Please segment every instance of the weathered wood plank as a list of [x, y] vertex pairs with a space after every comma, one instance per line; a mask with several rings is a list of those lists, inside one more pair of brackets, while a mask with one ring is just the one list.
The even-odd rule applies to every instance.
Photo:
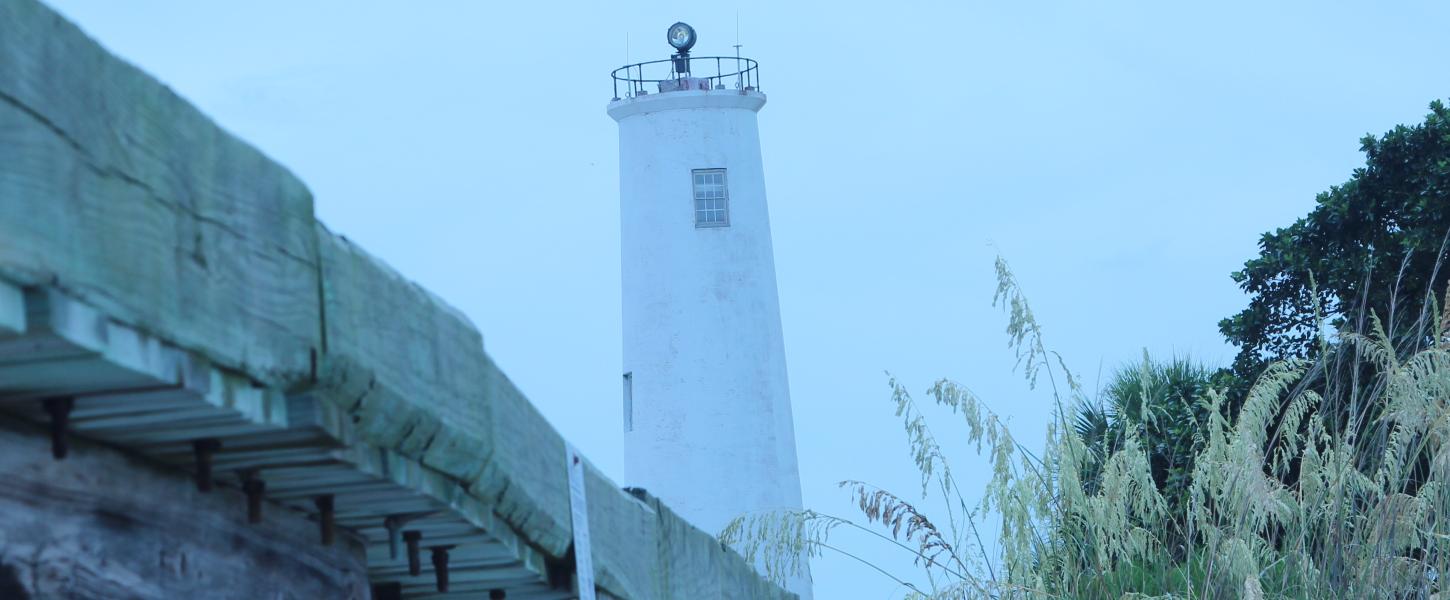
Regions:
[[159, 411], [179, 410], [197, 406], [198, 402], [196, 395], [172, 386], [160, 388], [146, 388], [118, 393], [108, 391], [81, 396], [71, 418], [75, 420], [128, 415], [141, 415]]
[[255, 432], [259, 426], [248, 422], [232, 421], [230, 423], [200, 426], [183, 430], [165, 430], [156, 432], [127, 430], [111, 432], [100, 438], [112, 443], [128, 446], [143, 446], [149, 444], [161, 444], [182, 442], [189, 443], [195, 439], [208, 438], [223, 438]]
[[40, 428], [0, 417], [0, 505], [0, 566], [13, 571], [30, 598], [128, 598], [147, 600], [178, 598], [333, 598], [363, 600], [369, 596], [362, 548], [352, 536], [339, 536], [339, 543], [327, 548], [316, 543], [315, 526], [291, 511], [267, 511], [262, 524], [247, 525], [241, 493], [224, 487], [205, 494], [197, 492], [191, 480], [177, 473], [168, 473], [104, 447], [78, 440], [64, 462], [51, 459], [48, 435]]
[[129, 370], [119, 368], [95, 355], [82, 355], [31, 363], [7, 363], [0, 366], [0, 396], [84, 394], [107, 390], [141, 387], [154, 384], [154, 380], [139, 375]]
[[33, 329], [25, 335], [17, 337], [0, 337], [0, 365], [18, 362], [33, 362], [46, 359], [90, 355], [95, 354], [90, 351], [78, 348], [58, 336], [37, 334]]
[[[315, 432], [311, 430], [278, 430], [265, 427], [254, 427], [245, 431], [235, 432], [226, 439], [226, 448], [232, 450], [256, 450], [277, 447], [286, 447], [313, 444], [317, 444], [321, 447], [332, 447], [319, 441]], [[167, 456], [191, 451], [191, 440], [187, 439], [159, 440], [143, 440], [136, 442], [135, 450], [144, 454]]]
[[218, 415], [215, 408], [208, 406], [194, 406], [184, 408], [166, 408], [130, 414], [79, 417], [73, 412], [70, 418], [75, 430], [98, 436], [108, 431], [128, 429], [184, 429], [199, 425], [209, 425], [219, 423], [233, 423], [240, 420], [234, 415]]
[[[213, 458], [213, 467], [215, 471], [220, 472], [248, 469], [272, 468], [285, 466], [292, 467], [307, 465], [327, 465], [336, 463], [336, 457], [330, 449], [318, 447], [270, 447], [265, 449], [233, 451], [224, 446]], [[193, 453], [189, 451], [181, 453], [158, 456], [164, 462], [189, 467], [194, 462]]]
[[369, 482], [365, 483], [355, 483], [321, 484], [309, 486], [303, 485], [295, 485], [273, 491], [269, 483], [269, 496], [279, 501], [309, 499], [322, 494], [331, 494], [339, 496], [363, 493], [379, 492], [387, 490], [386, 484]]

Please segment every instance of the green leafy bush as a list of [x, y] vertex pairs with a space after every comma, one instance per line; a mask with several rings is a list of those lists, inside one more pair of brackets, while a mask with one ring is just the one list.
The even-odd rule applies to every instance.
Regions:
[[1251, 300], [1245, 309], [1219, 323], [1225, 337], [1240, 348], [1233, 370], [1245, 384], [1252, 382], [1270, 361], [1314, 358], [1323, 322], [1335, 330], [1344, 328], [1365, 329], [1370, 314], [1378, 315], [1396, 340], [1427, 336], [1434, 331], [1413, 331], [1430, 311], [1433, 296], [1450, 283], [1450, 269], [1439, 268], [1450, 251], [1450, 125], [1450, 111], [1441, 101], [1434, 101], [1423, 123], [1397, 127], [1378, 138], [1366, 136], [1360, 141], [1366, 165], [1354, 171], [1350, 180], [1318, 195], [1314, 211], [1287, 227], [1262, 235], [1259, 254], [1232, 276]]

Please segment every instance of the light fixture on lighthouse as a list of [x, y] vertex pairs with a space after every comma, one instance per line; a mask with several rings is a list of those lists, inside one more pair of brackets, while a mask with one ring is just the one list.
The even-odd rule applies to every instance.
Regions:
[[667, 38], [671, 46], [678, 51], [672, 58], [672, 64], [674, 72], [677, 77], [687, 76], [690, 71], [689, 51], [696, 42], [696, 34], [694, 29], [688, 24], [681, 22], [677, 22], [670, 27], [667, 32]]
[[696, 42], [696, 31], [689, 25], [682, 22], [677, 22], [668, 29], [667, 37], [670, 45], [683, 54], [687, 54]]

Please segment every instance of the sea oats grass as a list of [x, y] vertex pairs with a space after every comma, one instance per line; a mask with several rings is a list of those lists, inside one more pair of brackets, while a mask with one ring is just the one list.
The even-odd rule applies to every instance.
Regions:
[[[941, 512], [927, 514], [922, 504], [859, 481], [841, 482], [861, 510], [861, 522], [804, 510], [746, 515], [734, 521], [721, 537], [752, 558], [765, 557], [773, 578], [797, 572], [805, 557], [848, 550], [831, 545], [831, 534], [842, 526], [865, 531], [913, 556], [916, 571], [896, 574], [849, 553], [901, 584], [909, 598], [1440, 598], [1440, 581], [1450, 567], [1450, 488], [1450, 311], [1422, 310], [1417, 327], [1384, 327], [1373, 313], [1360, 320], [1362, 330], [1326, 333], [1316, 358], [1270, 364], [1241, 399], [1207, 384], [1187, 386], [1191, 393], [1135, 400], [1122, 393], [1110, 407], [1084, 393], [1059, 356], [1048, 349], [1030, 307], [1006, 262], [998, 259], [996, 303], [1006, 308], [1008, 340], [1030, 389], [1046, 380], [1053, 407], [1042, 450], [1034, 453], [1014, 438], [1002, 419], [965, 386], [944, 378], [925, 391], [932, 404], [961, 418], [949, 432], [989, 462], [991, 475], [982, 489], [962, 490], [949, 458], [928, 418], [904, 384], [889, 375], [890, 399], [902, 424], [924, 498], [934, 495]], [[1157, 367], [1146, 356], [1136, 390], [1147, 390]], [[1190, 431], [1162, 432], [1172, 419], [1191, 419]], [[983, 519], [993, 519], [995, 539], [983, 544]], [[1416, 341], [1393, 340], [1387, 331], [1415, 331]], [[1206, 381], [1208, 370], [1189, 371], [1179, 380]], [[1184, 471], [1176, 479], [1164, 474], [1169, 463]]]

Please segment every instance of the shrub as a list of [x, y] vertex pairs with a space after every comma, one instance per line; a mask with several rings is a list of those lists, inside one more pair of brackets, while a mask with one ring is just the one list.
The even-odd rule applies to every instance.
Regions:
[[[860, 504], [864, 523], [807, 510], [743, 515], [721, 533], [751, 559], [765, 557], [770, 576], [781, 577], [799, 567], [800, 556], [845, 550], [830, 546], [830, 532], [842, 526], [870, 531], [916, 556], [918, 574], [882, 573], [906, 586], [915, 598], [1105, 598], [1138, 597], [1209, 598], [1423, 598], [1437, 593], [1450, 556], [1450, 491], [1450, 309], [1432, 324], [1428, 345], [1401, 352], [1374, 318], [1367, 333], [1342, 332], [1337, 347], [1323, 341], [1318, 360], [1271, 363], [1250, 389], [1236, 420], [1229, 420], [1225, 394], [1209, 388], [1200, 399], [1201, 435], [1194, 442], [1187, 493], [1180, 499], [1154, 475], [1155, 440], [1180, 441], [1151, 426], [1134, 426], [1128, 418], [1097, 455], [1091, 441], [1105, 437], [1097, 430], [1078, 432], [1066, 407], [1086, 404], [1084, 393], [1058, 356], [1046, 349], [1038, 324], [1005, 262], [998, 260], [998, 300], [1009, 308], [1008, 334], [1030, 388], [1045, 379], [1055, 404], [1043, 451], [1034, 454], [1016, 440], [989, 407], [963, 386], [944, 379], [933, 384], [925, 396], [963, 418], [964, 434], [993, 465], [990, 481], [977, 499], [970, 499], [959, 490], [948, 461], [910, 392], [893, 378], [891, 399], [904, 425], [924, 495], [932, 489], [947, 498], [945, 513], [929, 516], [901, 496], [857, 482], [843, 482]], [[1321, 411], [1327, 399], [1366, 408], [1346, 427]], [[998, 519], [1000, 551], [989, 555], [976, 530], [979, 518]], [[1135, 384], [1140, 399], [1153, 396], [1153, 367], [1146, 378], [1122, 388], [1130, 399]], [[1354, 362], [1369, 362], [1375, 375], [1367, 380], [1337, 374], [1359, 372]]]

